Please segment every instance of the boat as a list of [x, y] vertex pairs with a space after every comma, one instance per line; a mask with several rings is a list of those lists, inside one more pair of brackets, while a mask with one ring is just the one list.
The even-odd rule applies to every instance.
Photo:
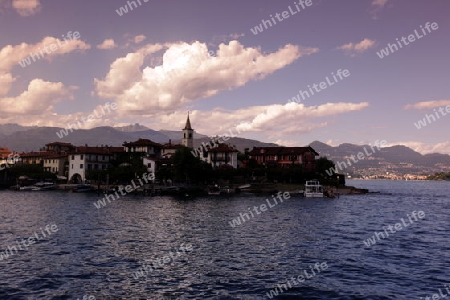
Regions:
[[81, 193], [86, 192], [90, 192], [94, 191], [94, 188], [89, 184], [79, 184], [73, 188], [72, 191], [73, 192]]
[[57, 188], [57, 185], [51, 182], [38, 182], [32, 185], [24, 186], [19, 187], [18, 190], [23, 191], [36, 191], [53, 190]]
[[228, 186], [222, 186], [224, 187], [220, 187], [220, 193], [223, 194], [233, 194], [237, 191], [235, 189], [231, 188]]
[[304, 197], [311, 198], [323, 198], [324, 196], [323, 187], [318, 180], [311, 180], [306, 182], [305, 184]]
[[208, 186], [207, 189], [207, 194], [210, 195], [219, 195], [221, 194], [221, 190], [219, 186], [217, 184], [213, 186]]
[[34, 191], [38, 191], [53, 190], [57, 188], [57, 185], [51, 182], [39, 182], [33, 185], [31, 190]]

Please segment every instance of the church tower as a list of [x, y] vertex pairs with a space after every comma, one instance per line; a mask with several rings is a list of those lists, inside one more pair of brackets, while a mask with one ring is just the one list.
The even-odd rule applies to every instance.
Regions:
[[192, 149], [193, 147], [193, 134], [194, 130], [192, 129], [189, 117], [189, 112], [188, 115], [185, 127], [183, 130], [183, 134], [182, 145], [184, 146]]

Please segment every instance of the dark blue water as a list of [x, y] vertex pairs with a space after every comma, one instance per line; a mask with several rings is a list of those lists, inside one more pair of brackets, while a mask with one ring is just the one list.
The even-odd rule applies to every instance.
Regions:
[[[29, 238], [46, 225], [56, 224], [59, 230], [0, 261], [0, 299], [82, 299], [90, 296], [96, 299], [269, 299], [266, 293], [280, 284], [287, 285], [275, 299], [418, 299], [438, 293], [450, 282], [450, 182], [382, 181], [351, 181], [350, 184], [382, 192], [378, 194], [342, 196], [338, 199], [312, 199], [290, 198], [234, 228], [228, 223], [252, 207], [266, 203], [266, 196], [182, 199], [163, 197], [130, 196], [111, 203], [99, 210], [93, 206], [96, 196], [61, 192], [0, 192], [0, 254], [23, 238]], [[136, 279], [133, 275], [146, 262], [161, 258], [178, 249], [183, 244], [192, 244], [192, 250]], [[363, 242], [385, 226], [398, 224], [401, 218], [409, 221], [409, 226], [377, 241], [375, 245], [367, 246]], [[292, 276], [304, 275], [305, 269], [311, 278], [288, 287], [287, 282]], [[424, 211], [425, 217], [411, 223], [406, 217], [414, 211]], [[328, 268], [312, 275], [309, 266], [325, 262]]]

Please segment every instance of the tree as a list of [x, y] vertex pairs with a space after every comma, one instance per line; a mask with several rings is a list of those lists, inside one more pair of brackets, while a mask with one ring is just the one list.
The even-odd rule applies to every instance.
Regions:
[[199, 157], [195, 157], [191, 152], [191, 149], [186, 147], [179, 147], [173, 156], [174, 172], [175, 179], [178, 181], [184, 181], [188, 182], [195, 181], [203, 181], [207, 179], [211, 176], [212, 167], [207, 163], [200, 160]]
[[334, 162], [325, 157], [321, 157], [315, 161], [315, 171], [323, 176], [329, 176], [327, 172], [332, 172], [331, 169], [333, 169], [334, 171], [335, 166]]

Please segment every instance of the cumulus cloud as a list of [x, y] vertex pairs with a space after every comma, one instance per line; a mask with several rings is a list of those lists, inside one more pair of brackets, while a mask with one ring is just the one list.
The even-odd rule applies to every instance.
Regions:
[[144, 35], [139, 35], [135, 37], [134, 40], [135, 43], [138, 44], [145, 40], [146, 38], [146, 36]]
[[[166, 45], [148, 45], [134, 53], [130, 53], [112, 63], [109, 72], [103, 80], [95, 79], [96, 92], [99, 97], [112, 99], [119, 103], [123, 112], [131, 114], [158, 114], [170, 112], [181, 108], [188, 103], [213, 96], [222, 91], [238, 88], [253, 80], [259, 80], [276, 71], [290, 64], [300, 57], [318, 52], [318, 48], [307, 48], [291, 45], [287, 45], [273, 53], [265, 54], [256, 48], [246, 48], [237, 41], [231, 41], [228, 45], [220, 44], [216, 56], [211, 56], [205, 43], [195, 42], [191, 44], [181, 43]], [[145, 58], [151, 54], [163, 49], [167, 48], [163, 55], [163, 64], [153, 67], [144, 65]]]
[[409, 142], [399, 142], [388, 144], [388, 146], [401, 145], [403, 145], [412, 149], [417, 152], [421, 153], [422, 154], [439, 153], [446, 154], [450, 154], [450, 142], [443, 142], [434, 144], [419, 142], [407, 141]]
[[379, 7], [384, 7], [389, 0], [373, 0], [372, 2], [372, 6]]
[[72, 92], [77, 87], [66, 87], [60, 82], [56, 83], [52, 82], [48, 82], [40, 79], [33, 79], [30, 83], [27, 90], [18, 96], [16, 97], [12, 97], [0, 98], [0, 111], [4, 114], [19, 114], [38, 115], [46, 111], [50, 111], [53, 109], [53, 105], [65, 99], [73, 99]]
[[115, 43], [114, 39], [105, 39], [101, 44], [97, 45], [97, 48], [103, 50], [113, 49], [114, 48], [118, 46]]
[[40, 114], [53, 109], [52, 105], [63, 100], [72, 98], [72, 92], [76, 87], [67, 87], [61, 82], [54, 83], [45, 81], [41, 79], [35, 79], [30, 82], [27, 89], [18, 96], [14, 97], [7, 97], [13, 82], [17, 79], [12, 76], [10, 71], [15, 66], [19, 66], [19, 62], [28, 57], [32, 52], [37, 53], [52, 45], [56, 45], [57, 49], [49, 53], [45, 53], [44, 59], [50, 60], [55, 56], [69, 53], [73, 51], [89, 49], [91, 47], [84, 42], [76, 39], [64, 41], [51, 37], [45, 37], [42, 41], [36, 44], [30, 44], [24, 43], [14, 46], [8, 45], [0, 49], [0, 96], [5, 97], [0, 99], [0, 112], [11, 115], [20, 114]]
[[41, 10], [41, 5], [40, 0], [13, 0], [12, 5], [12, 7], [16, 10], [19, 15], [24, 16], [30, 16], [35, 14]]
[[431, 109], [441, 107], [446, 107], [444, 106], [450, 105], [450, 100], [438, 100], [434, 101], [428, 101], [420, 102], [413, 104], [408, 104], [403, 108], [407, 110], [410, 109], [418, 110], [429, 109]]
[[[211, 136], [225, 134], [230, 128], [234, 132], [241, 131], [240, 137], [250, 134], [254, 134], [263, 133], [266, 141], [282, 140], [286, 141], [293, 137], [310, 132], [318, 128], [322, 128], [328, 126], [328, 121], [335, 116], [354, 111], [359, 111], [364, 109], [370, 105], [366, 102], [358, 103], [330, 103], [309, 107], [294, 102], [294, 103], [266, 105], [267, 106], [252, 106], [234, 110], [229, 110], [221, 108], [217, 108], [207, 111], [195, 110], [190, 113], [190, 117], [193, 128], [203, 134], [206, 134]], [[133, 120], [154, 129], [159, 129], [180, 130], [185, 124], [186, 116], [186, 112], [178, 111], [169, 114], [136, 116]]]
[[[45, 37], [40, 42], [33, 44], [22, 43], [14, 46], [8, 45], [0, 49], [0, 70], [9, 71], [15, 66], [19, 66], [19, 62], [26, 58], [32, 53], [40, 53], [41, 50], [45, 54], [44, 59], [50, 60], [57, 55], [61, 55], [76, 51], [82, 51], [90, 49], [90, 45], [78, 39], [66, 40], [66, 41], [51, 37]], [[56, 45], [56, 50], [51, 52], [49, 48], [53, 45]], [[45, 51], [46, 46], [49, 51]]]
[[337, 48], [344, 51], [352, 56], [362, 53], [373, 47], [375, 45], [375, 41], [367, 38], [365, 38], [365, 39], [358, 43], [353, 43], [351, 42], [347, 44], [345, 44]]
[[371, 10], [372, 18], [376, 20], [378, 17], [378, 15], [383, 8], [385, 7], [389, 0], [373, 0], [371, 4]]

